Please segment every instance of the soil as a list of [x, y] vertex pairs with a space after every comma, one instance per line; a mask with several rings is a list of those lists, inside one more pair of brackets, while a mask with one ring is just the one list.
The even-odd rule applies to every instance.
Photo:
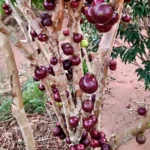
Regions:
[[[137, 120], [142, 119], [137, 113], [138, 106], [146, 106], [147, 109], [150, 104], [150, 92], [145, 90], [143, 81], [138, 82], [137, 79], [138, 79], [135, 73], [136, 66], [128, 64], [126, 65], [122, 63], [120, 59], [117, 59], [117, 71], [109, 71], [108, 76], [108, 84], [105, 92], [103, 109], [102, 112], [102, 129], [106, 134], [108, 138], [113, 134], [121, 132], [133, 125]], [[51, 129], [54, 124], [50, 119], [46, 113], [45, 115], [41, 116], [38, 115], [29, 117], [29, 119], [35, 130], [34, 133], [38, 140], [37, 145], [39, 146], [39, 150], [50, 150], [65, 149], [65, 145], [56, 139], [52, 138], [51, 133]], [[0, 144], [2, 148], [9, 150], [23, 150], [25, 145], [20, 145], [22, 139], [20, 131], [15, 119], [13, 119], [4, 123], [0, 123]], [[147, 142], [143, 145], [138, 145], [135, 141], [135, 139], [132, 140], [120, 147], [119, 150], [149, 150], [150, 144], [150, 133], [146, 132]], [[17, 49], [13, 47], [13, 49], [17, 63], [19, 71], [24, 72], [24, 66], [28, 66], [28, 62], [25, 58]], [[0, 83], [3, 85], [4, 80], [8, 80], [6, 75], [7, 75], [6, 66], [2, 54], [0, 54], [0, 70], [1, 74]], [[46, 143], [42, 142], [42, 145], [40, 141], [46, 141]], [[47, 145], [47, 148], [44, 148], [44, 145]], [[42, 138], [38, 141], [40, 136]]]

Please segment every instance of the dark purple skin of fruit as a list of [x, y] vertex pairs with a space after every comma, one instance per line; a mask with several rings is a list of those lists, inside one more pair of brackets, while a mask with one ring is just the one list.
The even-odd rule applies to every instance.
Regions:
[[92, 8], [91, 13], [92, 11], [92, 16], [94, 21], [99, 24], [106, 24], [107, 23], [112, 19], [113, 15], [113, 9], [109, 4], [105, 3], [102, 3], [98, 4], [93, 7]]
[[111, 148], [108, 144], [104, 144], [101, 146], [101, 150], [111, 150]]
[[68, 81], [72, 80], [73, 76], [71, 74], [67, 73], [66, 75], [68, 80], [70, 80]]
[[50, 63], [53, 65], [56, 65], [58, 62], [58, 60], [55, 56], [50, 59]]
[[55, 126], [57, 127], [54, 127], [52, 135], [55, 136], [60, 136], [62, 132], [62, 130], [60, 126]]
[[93, 6], [98, 5], [96, 4], [100, 4], [104, 2], [104, 0], [93, 0], [92, 5]]
[[83, 38], [82, 34], [78, 33], [74, 33], [73, 36], [73, 41], [76, 43], [80, 43], [83, 39]]
[[81, 16], [80, 23], [81, 24], [85, 23], [84, 22], [84, 20]]
[[78, 124], [79, 120], [80, 119], [75, 116], [71, 116], [73, 117], [70, 117], [69, 122], [70, 126], [75, 128]]
[[40, 81], [40, 79], [36, 76], [34, 74], [33, 79], [35, 81]]
[[105, 138], [100, 138], [99, 143], [100, 143], [100, 147], [102, 147], [102, 145], [107, 143], [107, 139]]
[[76, 146], [72, 146], [68, 149], [71, 150], [77, 150]]
[[88, 6], [84, 6], [84, 8], [83, 6], [81, 12], [85, 15], [86, 15], [89, 7]]
[[12, 13], [12, 9], [10, 8], [6, 10], [5, 9], [5, 13], [8, 15], [11, 15]]
[[82, 134], [81, 140], [83, 140], [87, 138], [88, 137], [88, 133], [85, 129]]
[[81, 62], [81, 61], [80, 57], [74, 56], [72, 59], [72, 65], [74, 66], [78, 66]]
[[91, 144], [90, 144], [92, 148], [93, 148], [99, 147], [99, 140], [91, 139]]
[[142, 107], [138, 108], [138, 114], [141, 116], [145, 116], [147, 112], [146, 108]]
[[114, 60], [110, 60], [109, 63], [109, 69], [113, 71], [114, 70], [116, 70], [117, 66], [117, 62]]
[[92, 119], [93, 123], [96, 124], [98, 120], [97, 121], [97, 117], [94, 115], [90, 115], [89, 118]]
[[89, 3], [87, 4], [90, 4], [94, 1], [92, 0], [85, 0]]
[[69, 92], [67, 91], [65, 91], [66, 97], [69, 98]]
[[129, 23], [131, 20], [131, 15], [130, 17], [127, 13], [126, 15], [123, 15], [121, 19], [122, 19], [123, 22]]
[[2, 7], [4, 10], [8, 10], [10, 7], [9, 5], [5, 3], [5, 4], [2, 5]]
[[67, 136], [65, 140], [67, 144], [71, 144], [71, 141], [69, 137], [68, 138]]
[[94, 108], [94, 104], [91, 100], [87, 99], [88, 100], [84, 100], [82, 103], [82, 109], [86, 112], [92, 113], [90, 112], [92, 112]]
[[72, 46], [70, 45], [72, 44], [67, 43], [69, 44], [64, 45], [62, 48], [64, 54], [67, 55], [72, 55], [74, 52], [74, 50]]
[[53, 88], [52, 90], [54, 94], [60, 91], [56, 88]]
[[118, 21], [119, 17], [118, 13], [116, 12], [114, 12], [111, 20], [109, 20], [111, 21], [106, 24], [108, 25], [113, 25]]
[[52, 25], [52, 20], [50, 18], [46, 18], [48, 19], [42, 20], [42, 24], [43, 26], [47, 26], [48, 27]]
[[57, 102], [61, 102], [61, 98], [59, 92], [56, 92], [54, 95], [54, 100]]
[[38, 86], [39, 90], [41, 91], [45, 91], [45, 88], [43, 84], [41, 82]]
[[54, 76], [55, 76], [55, 74], [52, 66], [48, 65], [50, 66], [46, 68], [48, 73]]
[[51, 88], [55, 89], [53, 88], [56, 88], [56, 86], [57, 85], [53, 84], [52, 83]]
[[76, 150], [86, 150], [85, 146], [82, 144], [78, 144], [76, 148], [78, 149]]
[[58, 137], [62, 140], [64, 140], [66, 137], [65, 133], [62, 131], [61, 135]]
[[44, 1], [43, 5], [46, 10], [50, 11], [54, 9], [55, 7], [55, 3], [54, 2], [50, 2]]
[[92, 119], [87, 118], [83, 120], [83, 127], [87, 130], [91, 130], [94, 126], [95, 125]]
[[92, 62], [92, 56], [90, 52], [88, 55], [89, 62]]
[[101, 138], [105, 138], [105, 136], [106, 136], [104, 132], [99, 132], [99, 137]]
[[72, 66], [72, 62], [68, 59], [63, 61], [63, 66], [64, 70], [69, 70]]
[[64, 36], [68, 36], [69, 34], [69, 30], [64, 30], [63, 33]]
[[89, 22], [93, 24], [95, 24], [95, 22], [92, 17], [92, 12], [91, 14], [92, 7], [88, 7], [88, 10], [85, 14], [85, 16], [88, 21]]
[[38, 40], [42, 42], [44, 42], [48, 40], [48, 36], [46, 34], [40, 33], [38, 36]]
[[82, 139], [80, 143], [81, 143], [86, 147], [88, 147], [90, 144], [90, 140], [87, 138], [83, 140]]
[[79, 2], [75, 0], [72, 0], [70, 3], [71, 8], [78, 8], [79, 4]]
[[112, 26], [112, 25], [103, 24], [105, 25], [101, 24], [96, 24], [96, 28], [99, 32], [104, 33], [105, 33], [111, 30]]
[[30, 35], [34, 38], [38, 37], [38, 35], [35, 30], [31, 30], [30, 33]]
[[99, 137], [99, 132], [95, 129], [94, 129], [90, 131], [91, 138], [96, 139], [94, 140], [99, 140], [100, 136]]
[[82, 91], [86, 93], [91, 94], [97, 91], [98, 87], [98, 83], [95, 77], [93, 77], [95, 76], [91, 74], [87, 74], [85, 75], [81, 78], [79, 82], [79, 86]]
[[92, 102], [94, 103], [96, 99], [96, 94], [92, 94], [91, 97]]
[[124, 2], [129, 3], [127, 2], [131, 2], [131, 0], [124, 0]]
[[40, 16], [42, 20], [49, 19], [50, 17], [50, 15], [46, 12], [44, 12], [40, 14]]
[[47, 75], [47, 69], [43, 66], [38, 67], [36, 68], [34, 74], [35, 72], [35, 76], [36, 76], [40, 79], [44, 79]]
[[140, 134], [136, 136], [136, 142], [139, 144], [144, 144], [146, 141], [146, 137], [143, 135]]

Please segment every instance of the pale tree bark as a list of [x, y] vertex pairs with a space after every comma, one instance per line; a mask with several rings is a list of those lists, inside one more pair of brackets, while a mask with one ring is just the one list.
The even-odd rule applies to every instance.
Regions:
[[1, 42], [0, 44], [1, 48], [3, 51], [5, 58], [9, 74], [10, 79], [10, 83], [12, 91], [13, 102], [12, 107], [12, 113], [16, 119], [18, 123], [22, 133], [26, 148], [26, 150], [36, 150], [35, 140], [34, 139], [33, 132], [31, 128], [31, 126], [28, 120], [24, 110], [22, 98], [21, 89], [19, 80], [18, 76], [18, 72], [17, 67], [15, 61], [14, 54], [13, 54], [9, 39], [7, 39], [9, 38], [1, 33], [0, 38], [1, 38]]

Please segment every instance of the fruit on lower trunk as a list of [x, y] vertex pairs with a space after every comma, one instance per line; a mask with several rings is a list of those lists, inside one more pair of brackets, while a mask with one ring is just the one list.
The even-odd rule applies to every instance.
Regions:
[[48, 36], [46, 34], [42, 33], [41, 32], [38, 36], [38, 40], [42, 42], [44, 42], [48, 40]]
[[96, 4], [100, 4], [104, 2], [104, 0], [93, 0], [92, 5], [93, 6], [98, 5]]
[[86, 112], [92, 113], [90, 112], [92, 112], [94, 108], [94, 104], [91, 100], [87, 99], [88, 100], [84, 100], [82, 103], [82, 109]]
[[79, 2], [75, 0], [72, 0], [70, 3], [71, 8], [78, 8], [79, 4]]
[[63, 33], [64, 36], [68, 36], [69, 34], [69, 30], [64, 30]]
[[113, 59], [114, 60], [110, 60], [109, 63], [109, 69], [113, 71], [116, 70], [117, 66], [117, 62]]
[[55, 76], [55, 74], [52, 66], [50, 64], [49, 67], [46, 68], [48, 73], [51, 75]]
[[51, 1], [52, 2], [49, 2], [45, 0], [43, 4], [44, 8], [49, 11], [53, 10], [55, 7], [55, 3]]
[[76, 146], [72, 146], [68, 149], [71, 150], [77, 150]]
[[56, 65], [58, 62], [57, 56], [56, 58], [55, 56], [50, 59], [50, 63], [53, 65]]
[[5, 14], [10, 15], [12, 14], [12, 9], [10, 8], [6, 10], [5, 9]]
[[89, 138], [85, 138], [87, 139], [81, 140], [80, 144], [81, 143], [86, 147], [88, 147], [90, 144], [90, 142]]
[[82, 91], [86, 93], [91, 94], [97, 91], [98, 87], [98, 83], [94, 75], [89, 73], [87, 74], [86, 74], [81, 78], [79, 82], [79, 86]]
[[47, 69], [43, 66], [38, 67], [36, 68], [34, 74], [35, 72], [35, 76], [36, 76], [40, 79], [44, 79], [47, 75]]
[[146, 138], [145, 135], [141, 134], [140, 134], [136, 136], [136, 142], [139, 144], [144, 144], [146, 142]]
[[2, 6], [2, 8], [5, 10], [7, 10], [11, 7], [7, 4], [5, 2]]
[[67, 43], [63, 45], [62, 48], [64, 54], [67, 55], [72, 55], [74, 52], [74, 50], [71, 44], [69, 43]]
[[93, 129], [93, 131], [92, 129], [90, 133], [91, 137], [92, 138], [96, 140], [99, 140], [100, 136], [98, 131], [95, 129]]
[[74, 33], [73, 36], [73, 41], [76, 43], [80, 43], [83, 39], [83, 38], [82, 34], [78, 33]]
[[118, 13], [114, 11], [113, 14], [112, 19], [106, 24], [109, 25], [113, 25], [117, 22], [119, 18], [119, 14]]
[[102, 145], [107, 143], [107, 139], [105, 138], [101, 138], [99, 139], [100, 147], [102, 147]]
[[145, 107], [142, 107], [138, 108], [138, 114], [141, 116], [145, 116], [147, 112], [146, 108]]
[[83, 119], [83, 127], [87, 130], [91, 130], [94, 126], [95, 125], [92, 119], [88, 118], [84, 118], [86, 119]]
[[61, 102], [61, 99], [59, 91], [58, 93], [57, 91], [54, 95], [54, 100], [57, 102]]
[[50, 17], [50, 15], [46, 12], [44, 12], [40, 14], [40, 16], [42, 20], [49, 19]]
[[72, 66], [72, 62], [68, 59], [63, 61], [63, 66], [64, 70], [69, 70]]
[[38, 37], [38, 35], [35, 30], [31, 30], [30, 33], [30, 35], [34, 38]]
[[35, 81], [40, 81], [40, 80], [35, 74], [33, 77], [34, 82]]
[[69, 122], [70, 126], [74, 128], [78, 125], [79, 119], [79, 118], [75, 116], [71, 116], [73, 117], [70, 117]]
[[74, 66], [78, 66], [81, 62], [81, 61], [80, 57], [76, 56], [73, 56], [71, 60], [72, 62], [73, 67]]
[[81, 140], [83, 140], [87, 138], [88, 137], [88, 133], [85, 129], [82, 134]]
[[88, 10], [85, 14], [85, 16], [88, 21], [89, 22], [95, 24], [95, 22], [92, 17], [92, 11], [91, 13], [92, 7], [88, 7]]
[[127, 3], [132, 1], [130, 0], [124, 0], [124, 2], [128, 2]]
[[38, 86], [39, 90], [41, 91], [45, 91], [45, 88], [43, 84], [41, 82]]
[[99, 137], [101, 138], [105, 138], [105, 136], [106, 136], [104, 132], [99, 132]]
[[108, 144], [104, 144], [101, 146], [101, 150], [111, 150], [111, 148]]
[[112, 27], [112, 25], [102, 24], [96, 24], [96, 28], [99, 32], [104, 33], [110, 31]]
[[67, 136], [65, 140], [67, 144], [71, 144], [71, 141], [69, 137], [68, 138]]
[[105, 3], [101, 3], [99, 4], [98, 4], [93, 7], [92, 8], [91, 13], [92, 11], [92, 17], [95, 22], [99, 24], [106, 24], [107, 23], [112, 19], [113, 15], [113, 8], [109, 5], [111, 4]]
[[60, 126], [56, 126], [53, 128], [52, 135], [55, 136], [60, 136], [62, 132], [62, 130]]
[[92, 148], [95, 148], [100, 147], [99, 144], [99, 140], [91, 139], [91, 144], [90, 144]]
[[48, 27], [52, 25], [52, 21], [51, 18], [47, 18], [47, 19], [42, 20], [42, 24], [43, 26], [47, 26]]
[[123, 22], [129, 23], [131, 20], [131, 16], [127, 14], [124, 14], [121, 19], [122, 19]]
[[78, 150], [86, 150], [85, 146], [82, 144], [78, 144], [76, 148]]

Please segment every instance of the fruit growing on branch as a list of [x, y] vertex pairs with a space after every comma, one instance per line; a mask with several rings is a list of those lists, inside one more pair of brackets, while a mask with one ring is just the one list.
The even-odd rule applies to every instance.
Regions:
[[129, 23], [131, 20], [131, 16], [127, 14], [123, 14], [122, 18], [121, 18], [123, 22]]
[[94, 107], [94, 103], [90, 100], [86, 99], [88, 100], [84, 100], [82, 104], [82, 109], [86, 112], [92, 113], [91, 112], [93, 111]]
[[73, 117], [70, 117], [69, 122], [70, 126], [75, 128], [78, 124], [79, 120], [79, 118], [75, 116], [71, 116]]
[[34, 73], [36, 74], [34, 75], [40, 79], [44, 79], [47, 75], [47, 69], [43, 66], [38, 67], [36, 68]]
[[141, 116], [145, 116], [147, 112], [146, 108], [142, 107], [138, 108], [138, 114]]
[[114, 60], [110, 60], [109, 63], [109, 69], [113, 71], [116, 70], [117, 66], [117, 62], [113, 59]]

